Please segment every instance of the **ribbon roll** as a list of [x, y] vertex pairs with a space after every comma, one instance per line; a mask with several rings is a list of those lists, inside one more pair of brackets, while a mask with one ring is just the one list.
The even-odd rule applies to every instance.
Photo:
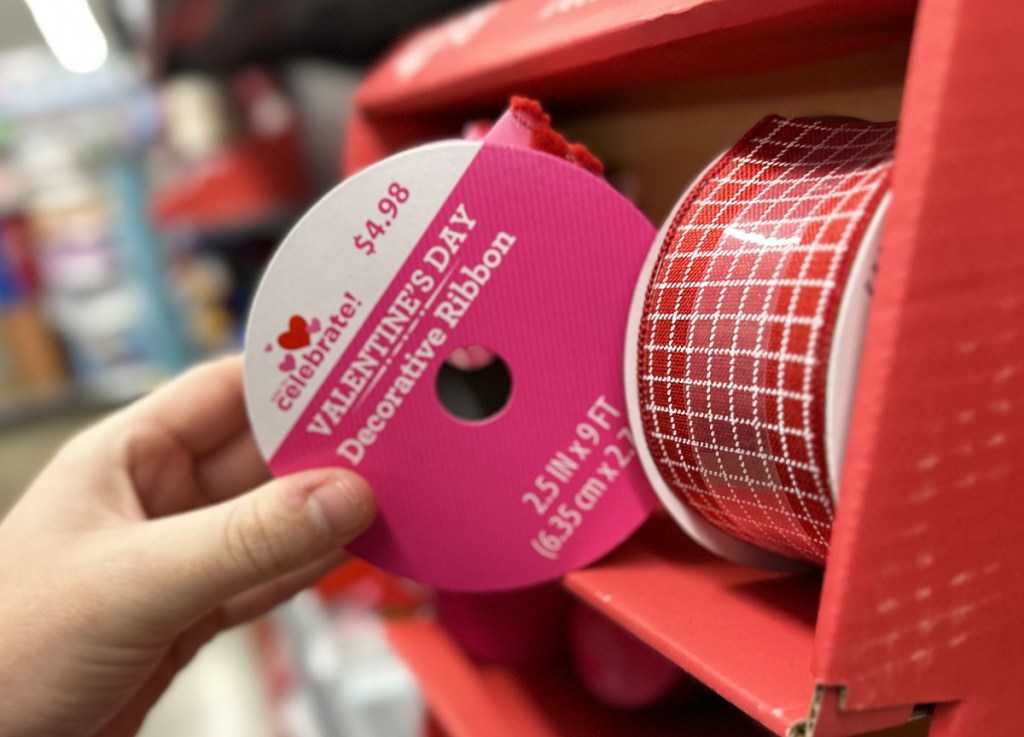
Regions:
[[702, 175], [681, 200], [661, 234], [638, 285], [627, 340], [627, 376], [635, 380], [631, 411], [645, 468], [660, 497], [682, 526], [707, 546], [732, 559], [755, 564], [779, 564], [781, 556], [821, 563], [826, 559], [836, 503], [835, 493], [869, 295], [873, 256], [864, 255], [877, 243], [893, 157], [895, 124], [770, 117], [760, 122]]

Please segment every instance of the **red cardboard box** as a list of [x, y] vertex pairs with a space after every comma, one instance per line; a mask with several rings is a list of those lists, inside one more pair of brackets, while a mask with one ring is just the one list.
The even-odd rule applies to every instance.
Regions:
[[[349, 172], [416, 141], [457, 133], [460, 124], [477, 115], [493, 115], [511, 93], [536, 95], [555, 111], [558, 125], [629, 176], [638, 176], [642, 203], [655, 219], [705, 162], [751, 123], [754, 106], [773, 104], [759, 114], [854, 114], [882, 118], [898, 111], [901, 122], [891, 211], [887, 221], [828, 566], [822, 577], [770, 574], [713, 559], [660, 518], [600, 565], [567, 576], [566, 586], [692, 673], [777, 735], [839, 737], [903, 723], [914, 713], [931, 712], [931, 737], [1016, 736], [1024, 726], [1024, 706], [1013, 692], [1023, 676], [1024, 528], [1022, 425], [1015, 415], [1024, 400], [1024, 207], [1024, 138], [1017, 130], [1024, 108], [1024, 56], [1016, 52], [1024, 32], [1024, 5], [1006, 0], [924, 0], [919, 4], [876, 0], [662, 0], [642, 3], [605, 0], [513, 0], [483, 7], [410, 38], [381, 63], [362, 88], [345, 161]], [[508, 702], [502, 687], [481, 677], [474, 686], [491, 705]], [[454, 735], [490, 734], [487, 713], [478, 724], [443, 725]], [[399, 637], [410, 652], [436, 641], [408, 630]], [[908, 67], [897, 44], [910, 42]], [[451, 705], [435, 688], [433, 700]]]

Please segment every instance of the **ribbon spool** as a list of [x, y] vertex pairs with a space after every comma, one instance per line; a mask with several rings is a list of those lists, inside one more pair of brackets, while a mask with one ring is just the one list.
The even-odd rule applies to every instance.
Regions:
[[836, 119], [785, 119], [773, 116], [761, 121], [702, 175], [677, 204], [644, 265], [634, 298], [627, 330], [626, 371], [628, 408], [642, 464], [659, 497], [679, 524], [699, 542], [725, 558], [762, 567], [793, 568], [794, 558], [821, 564], [826, 558], [837, 499], [837, 489], [893, 156], [896, 125]]
[[[636, 458], [626, 417], [621, 349], [633, 282], [655, 232], [637, 208], [580, 164], [577, 148], [572, 162], [541, 151], [489, 142], [447, 141], [412, 149], [381, 161], [337, 185], [294, 226], [269, 265], [253, 304], [247, 335], [245, 381], [247, 406], [258, 445], [274, 474], [341, 465], [363, 474], [377, 491], [377, 522], [348, 548], [380, 568], [436, 587], [460, 591], [510, 590], [553, 580], [606, 554], [641, 525], [655, 503]], [[444, 404], [440, 373], [459, 349], [480, 346], [501, 358], [511, 376], [500, 405], [487, 417], [461, 417]]]

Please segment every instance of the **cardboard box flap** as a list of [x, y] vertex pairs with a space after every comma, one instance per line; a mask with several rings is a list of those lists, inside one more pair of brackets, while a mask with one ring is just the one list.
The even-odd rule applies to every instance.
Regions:
[[845, 737], [908, 724], [915, 716], [926, 721], [927, 715], [924, 711], [916, 712], [911, 706], [902, 706], [856, 711], [847, 710], [845, 706], [845, 687], [818, 685], [815, 689], [808, 718], [792, 727], [786, 737]]
[[1019, 626], [1024, 599], [1024, 503], [1020, 494], [1024, 481], [1020, 408], [1024, 400], [1024, 292], [1024, 208], [1020, 208], [1024, 173], [1024, 138], [1018, 133], [1024, 102], [1019, 93], [1024, 59], [1017, 51], [1024, 29], [1024, 5], [997, 0], [957, 3], [930, 0], [922, 3], [907, 80], [890, 212], [883, 243], [818, 627], [814, 673], [825, 683], [845, 683], [848, 709], [966, 699], [956, 714], [936, 718], [935, 734], [1019, 735], [1024, 706], [1012, 692], [1024, 677], [1024, 633]]
[[685, 77], [713, 76], [768, 69], [808, 60], [831, 57], [903, 39], [908, 35], [915, 5], [911, 0], [777, 0], [768, 4], [757, 0], [657, 0], [653, 2], [610, 2], [606, 0], [517, 0], [480, 6], [410, 37], [378, 65], [356, 96], [359, 107], [374, 117], [491, 102], [513, 92], [535, 95], [577, 96], [593, 91]]

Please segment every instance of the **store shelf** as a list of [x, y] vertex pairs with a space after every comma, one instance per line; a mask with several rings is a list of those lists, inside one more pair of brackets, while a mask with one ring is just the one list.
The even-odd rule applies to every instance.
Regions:
[[728, 563], [701, 549], [681, 532], [669, 518], [660, 516], [650, 521], [638, 535], [595, 567], [566, 576], [567, 588], [685, 669], [775, 733], [781, 735], [807, 716], [815, 684], [810, 668], [821, 577], [817, 572], [799, 575], [771, 573]]
[[388, 632], [392, 644], [417, 676], [434, 722], [450, 737], [652, 737], [677, 737], [682, 734], [724, 737], [758, 737], [765, 734], [759, 726], [723, 701], [711, 696], [675, 710], [633, 714], [611, 710], [598, 705], [584, 693], [565, 666], [558, 665], [547, 668], [516, 670], [493, 666], [480, 666], [470, 661], [439, 625], [425, 618], [389, 623]]

